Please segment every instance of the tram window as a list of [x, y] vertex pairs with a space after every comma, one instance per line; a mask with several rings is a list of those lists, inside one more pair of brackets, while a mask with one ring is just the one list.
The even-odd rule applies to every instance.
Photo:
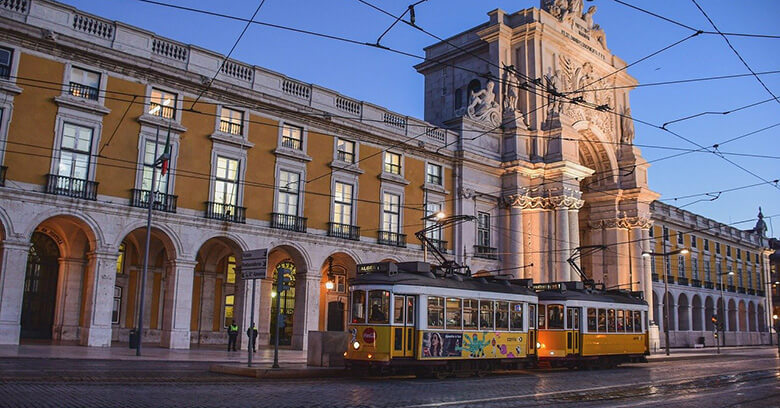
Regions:
[[634, 330], [632, 311], [628, 310], [625, 312], [626, 320], [626, 332], [633, 332]]
[[617, 325], [616, 323], [617, 332], [625, 332], [624, 319], [624, 310], [617, 310]]
[[394, 323], [402, 324], [404, 320], [403, 316], [404, 308], [404, 296], [394, 296], [394, 304], [393, 308], [394, 312], [394, 317], [393, 319]]
[[407, 324], [412, 325], [413, 325], [415, 320], [414, 309], [415, 302], [413, 297], [407, 297], [406, 299], [407, 317]]
[[474, 299], [463, 299], [463, 325], [465, 329], [473, 328], [477, 328], [478, 318], [478, 301]]
[[536, 328], [536, 305], [532, 304], [529, 304], [529, 314], [528, 312], [529, 318], [529, 328]]
[[597, 312], [595, 308], [588, 308], [587, 312], [588, 326], [588, 331], [591, 332], [597, 332]]
[[607, 330], [607, 311], [604, 309], [598, 309], [598, 331], [601, 332], [606, 332]]
[[546, 308], [544, 305], [540, 305], [538, 309], [538, 329], [545, 329], [546, 327]]
[[564, 329], [564, 305], [547, 305], [548, 313], [548, 320], [547, 329]]
[[615, 309], [608, 309], [607, 316], [608, 322], [607, 320], [608, 327], [608, 331], [610, 332], [614, 332], [616, 331], [615, 322]]
[[370, 290], [368, 297], [368, 303], [370, 312], [369, 315], [368, 323], [381, 324], [389, 324], [389, 312], [390, 294], [388, 291], [378, 290]]
[[635, 311], [633, 312], [634, 318], [634, 330], [637, 332], [642, 332], [642, 312], [640, 311]]
[[446, 329], [461, 330], [462, 328], [462, 322], [461, 318], [462, 308], [462, 300], [458, 298], [447, 298], [446, 305]]
[[575, 330], [579, 330], [580, 328], [580, 310], [579, 308], [575, 308], [576, 309], [573, 309], [574, 312], [573, 317], [574, 315], [573, 323], [574, 321], [573, 329]]
[[496, 330], [500, 330], [505, 331], [509, 329], [508, 313], [509, 311], [509, 302], [497, 302], [496, 321]]
[[480, 300], [480, 329], [487, 330], [494, 330], [494, 301], [490, 300]]
[[429, 328], [444, 328], [444, 299], [441, 297], [432, 297], [428, 296], [428, 324]]
[[510, 322], [510, 329], [514, 331], [519, 331], [523, 330], [523, 303], [511, 303]]
[[579, 330], [579, 308], [567, 308], [567, 324], [566, 328], [572, 330]]
[[361, 290], [355, 290], [352, 294], [352, 308], [351, 306], [352, 314], [352, 323], [365, 323], [365, 305], [366, 295], [365, 291]]

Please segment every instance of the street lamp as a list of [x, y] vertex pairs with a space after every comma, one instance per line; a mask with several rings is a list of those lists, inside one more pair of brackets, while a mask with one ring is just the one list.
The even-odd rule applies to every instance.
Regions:
[[[439, 210], [438, 212], [430, 214], [426, 216], [421, 218], [421, 220], [426, 221], [433, 221], [438, 224], [442, 219], [446, 217], [445, 213]], [[423, 244], [423, 262], [427, 262], [427, 245]]]
[[[665, 336], [666, 356], [670, 355], [669, 325], [669, 315], [668, 292], [667, 272], [665, 269], [663, 274], [664, 290], [664, 328]], [[680, 254], [684, 255], [689, 253], [689, 250], [685, 248], [681, 248], [670, 252], [660, 253], [645, 251], [642, 254], [643, 257], [649, 257], [653, 256], [658, 257], [663, 257], [668, 264], [669, 261], [668, 256]]]
[[[723, 308], [723, 312], [722, 314], [716, 309], [716, 313], [720, 314], [719, 316], [718, 323], [720, 326], [720, 333], [721, 339], [717, 342], [725, 347], [725, 336], [724, 332], [725, 324], [727, 317], [727, 308], [725, 303], [723, 287], [723, 281], [722, 276], [727, 275], [732, 276], [735, 274], [731, 269], [730, 271], [717, 273], [718, 278], [720, 287], [720, 302]], [[720, 354], [719, 346], [718, 348], [717, 353]]]
[[[778, 353], [780, 356], [780, 320], [778, 320], [778, 315], [774, 313], [773, 318], [773, 325], [778, 338], [777, 345], [778, 343]], [[771, 338], [771, 331], [770, 333], [770, 340]]]

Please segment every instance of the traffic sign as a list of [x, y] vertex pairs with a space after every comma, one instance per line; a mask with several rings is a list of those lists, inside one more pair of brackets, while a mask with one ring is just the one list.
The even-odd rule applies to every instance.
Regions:
[[241, 266], [240, 266], [243, 279], [265, 279], [267, 272], [267, 259], [268, 249], [266, 248], [247, 251], [244, 251], [242, 255]]

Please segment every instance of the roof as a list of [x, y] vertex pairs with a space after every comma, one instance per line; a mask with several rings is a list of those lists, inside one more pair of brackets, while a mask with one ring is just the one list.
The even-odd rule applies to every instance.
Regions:
[[544, 301], [558, 300], [562, 301], [569, 300], [573, 300], [597, 302], [604, 302], [625, 304], [638, 305], [647, 305], [647, 302], [627, 292], [621, 291], [594, 291], [584, 289], [580, 290], [550, 290], [538, 292], [539, 300]]

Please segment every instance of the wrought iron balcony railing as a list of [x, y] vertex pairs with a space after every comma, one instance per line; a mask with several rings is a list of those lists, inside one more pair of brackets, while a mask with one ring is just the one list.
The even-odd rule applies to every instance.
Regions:
[[378, 231], [378, 243], [381, 244], [394, 246], [401, 247], [406, 247], [406, 235], [394, 232], [384, 231]]
[[659, 280], [659, 275], [656, 273], [652, 273], [651, 275], [652, 281], [658, 282]]
[[757, 292], [753, 289], [747, 289], [747, 294], [751, 295], [755, 295], [756, 293]]
[[[155, 192], [153, 195], [153, 209], [171, 213], [175, 213], [177, 206], [177, 196], [159, 192]], [[131, 207], [148, 208], [150, 192], [147, 190], [134, 189], [132, 190]]]
[[169, 119], [175, 119], [175, 113], [176, 109], [171, 106], [165, 106], [155, 102], [150, 102], [149, 108], [149, 114], [151, 115]]
[[337, 155], [338, 160], [349, 163], [354, 163], [355, 159], [355, 157], [354, 153], [349, 152], [345, 151], [339, 151], [338, 150]]
[[98, 88], [93, 87], [73, 82], [69, 82], [69, 94], [74, 96], [97, 101], [99, 96], [99, 92]]
[[10, 75], [10, 66], [8, 65], [0, 65], [0, 78], [5, 79], [9, 79]]
[[482, 258], [487, 259], [491, 259], [493, 260], [498, 259], [497, 248], [488, 246], [478, 245], [474, 245], [474, 257]]
[[691, 286], [698, 287], [702, 287], [702, 281], [698, 279], [691, 279]]
[[221, 119], [220, 122], [220, 131], [226, 133], [236, 135], [242, 135], [243, 131], [243, 126], [241, 123], [237, 123]]
[[756, 290], [756, 294], [757, 296], [761, 296], [761, 297], [765, 296], [765, 291], [763, 290]]
[[98, 183], [96, 182], [82, 179], [56, 175], [52, 174], [47, 174], [47, 180], [46, 193], [66, 196], [91, 200], [96, 200]]
[[245, 218], [246, 208], [233, 205], [214, 202], [206, 202], [206, 211], [205, 216], [206, 218], [220, 220], [238, 223], [245, 223]]
[[294, 138], [286, 137], [282, 137], [282, 140], [281, 145], [284, 147], [297, 150], [301, 150], [302, 149], [302, 145], [301, 140]]
[[732, 292], [736, 292], [736, 287], [733, 285], [728, 285], [727, 287], [727, 291]]
[[715, 287], [714, 283], [712, 282], [704, 282], [704, 288], [709, 289], [714, 289]]
[[360, 227], [347, 224], [336, 223], [334, 222], [328, 222], [328, 236], [345, 239], [354, 240], [360, 240]]
[[299, 232], [307, 232], [307, 218], [298, 216], [279, 213], [271, 213], [271, 218], [270, 227], [273, 228]]
[[682, 285], [688, 285], [689, 281], [687, 277], [678, 277], [677, 280], [677, 284]]
[[738, 287], [737, 290], [738, 293], [742, 293], [743, 294], [747, 293], [746, 288], [742, 287]]

